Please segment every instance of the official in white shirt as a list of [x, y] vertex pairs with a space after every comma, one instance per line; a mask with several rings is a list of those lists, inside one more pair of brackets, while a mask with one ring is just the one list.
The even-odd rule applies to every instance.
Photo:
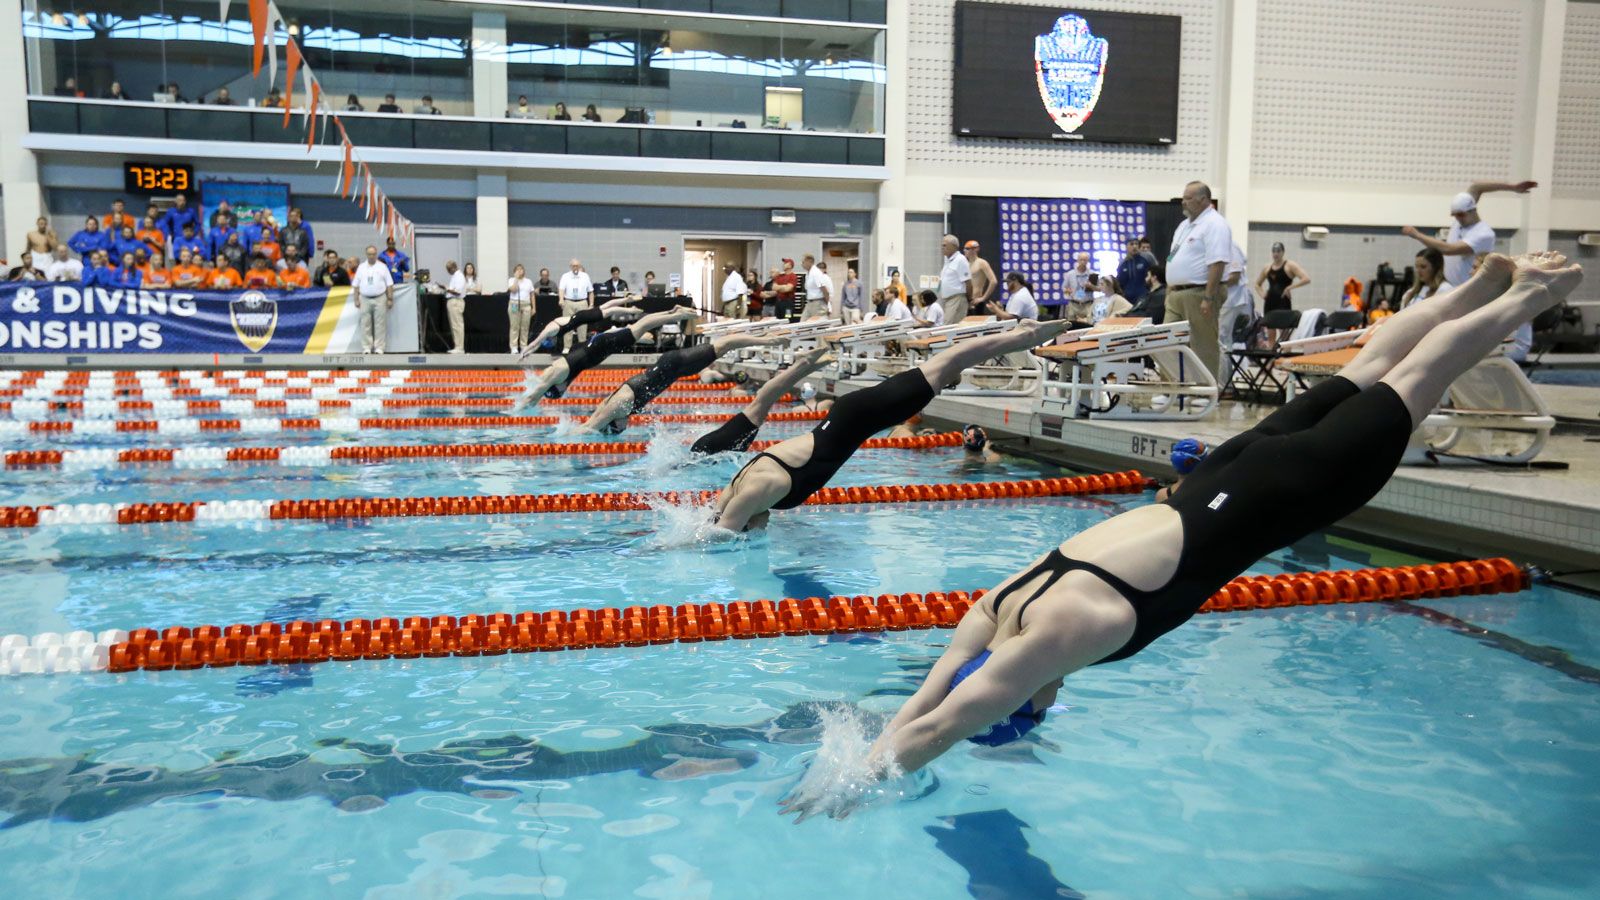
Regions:
[[1247, 282], [1247, 260], [1243, 250], [1236, 242], [1231, 245], [1229, 262], [1224, 271], [1224, 283], [1226, 290], [1226, 299], [1218, 317], [1219, 355], [1223, 373], [1228, 372], [1228, 353], [1235, 349], [1234, 336], [1240, 320], [1249, 321], [1254, 318], [1253, 294]]
[[[569, 261], [570, 270], [561, 276], [558, 287], [562, 312], [563, 316], [569, 316], [594, 305], [594, 284], [578, 259], [574, 258]], [[582, 327], [568, 333], [564, 340], [563, 351], [574, 345], [587, 341], [587, 327]]]
[[54, 250], [53, 257], [44, 270], [46, 280], [53, 282], [79, 281], [82, 279], [83, 265], [79, 260], [70, 258], [68, 246], [64, 243], [58, 243]]
[[510, 325], [509, 345], [511, 354], [520, 354], [527, 346], [529, 339], [529, 329], [534, 316], [535, 296], [535, 283], [527, 277], [525, 267], [518, 263], [508, 283], [508, 317]]
[[457, 268], [457, 263], [453, 260], [446, 262], [446, 270], [449, 276], [446, 281], [446, 308], [453, 341], [450, 354], [463, 354], [465, 334], [464, 318], [465, 296], [467, 292], [467, 278], [464, 271]]
[[966, 317], [973, 294], [970, 264], [960, 250], [960, 240], [954, 234], [946, 234], [941, 241], [941, 253], [944, 258], [940, 276], [938, 295], [945, 322], [949, 324], [959, 324]]
[[1232, 258], [1233, 240], [1229, 223], [1213, 208], [1211, 190], [1204, 182], [1194, 181], [1185, 186], [1181, 205], [1186, 217], [1176, 230], [1166, 268], [1168, 283], [1164, 322], [1189, 321], [1191, 330], [1191, 348], [1214, 375], [1220, 374], [1218, 320], [1225, 301], [1224, 270]]
[[387, 264], [380, 260], [376, 246], [368, 245], [365, 251], [365, 259], [358, 266], [352, 278], [352, 295], [358, 311], [363, 353], [386, 353], [387, 315], [393, 304], [393, 276]]
[[721, 314], [725, 317], [738, 320], [745, 318], [749, 288], [737, 267], [731, 263], [724, 266], [725, 278], [721, 288], [720, 298], [721, 302]]
[[834, 297], [834, 286], [832, 280], [826, 275], [826, 263], [817, 263], [813, 255], [807, 253], [802, 259], [802, 265], [807, 270], [804, 283], [805, 293], [805, 302], [801, 315], [802, 320], [830, 316]]
[[1463, 285], [1470, 278], [1476, 258], [1493, 250], [1496, 238], [1494, 230], [1478, 214], [1477, 205], [1483, 194], [1494, 192], [1526, 193], [1538, 186], [1536, 181], [1525, 181], [1516, 183], [1473, 182], [1467, 190], [1454, 197], [1450, 209], [1453, 220], [1447, 239], [1442, 241], [1424, 233], [1412, 226], [1404, 226], [1402, 233], [1443, 254], [1445, 258], [1444, 270], [1445, 280], [1454, 285]]

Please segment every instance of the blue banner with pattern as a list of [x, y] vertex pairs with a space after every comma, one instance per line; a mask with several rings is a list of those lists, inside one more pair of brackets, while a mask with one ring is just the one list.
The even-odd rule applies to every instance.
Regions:
[[1033, 285], [1033, 297], [1042, 306], [1062, 304], [1068, 299], [1062, 293], [1062, 282], [1078, 251], [1090, 253], [1090, 270], [1114, 277], [1118, 265], [1126, 254], [1126, 240], [1145, 234], [1146, 211], [1144, 202], [1074, 199], [1000, 198], [999, 209], [1002, 267], [1005, 272], [1022, 272]]

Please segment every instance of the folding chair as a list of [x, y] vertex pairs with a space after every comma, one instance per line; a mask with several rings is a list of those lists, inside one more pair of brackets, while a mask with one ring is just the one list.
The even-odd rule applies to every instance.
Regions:
[[1234, 349], [1227, 352], [1228, 371], [1223, 381], [1223, 397], [1244, 400], [1261, 400], [1274, 396], [1278, 402], [1283, 402], [1289, 389], [1285, 375], [1277, 370], [1276, 362], [1287, 355], [1274, 340], [1264, 349], [1256, 349], [1253, 345], [1257, 336], [1264, 332], [1291, 331], [1300, 323], [1301, 314], [1298, 310], [1271, 310], [1257, 322], [1255, 332], [1242, 349]]

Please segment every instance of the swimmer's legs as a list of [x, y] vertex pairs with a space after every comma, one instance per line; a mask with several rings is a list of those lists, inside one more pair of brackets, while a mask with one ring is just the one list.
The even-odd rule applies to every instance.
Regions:
[[711, 343], [717, 358], [733, 351], [756, 346], [768, 346], [785, 342], [787, 338], [775, 335], [741, 334], [734, 334], [714, 339]]
[[533, 385], [527, 389], [510, 411], [515, 413], [531, 405], [537, 404], [553, 387], [565, 381], [570, 371], [570, 366], [565, 358], [559, 358], [543, 371]]
[[772, 406], [801, 383], [803, 379], [833, 362], [825, 344], [798, 356], [792, 365], [777, 373], [763, 384], [743, 411], [743, 415], [756, 427], [762, 425]]
[[966, 369], [990, 359], [1004, 354], [1033, 348], [1068, 330], [1071, 323], [1064, 320], [1055, 320], [1047, 322], [1026, 321], [1005, 332], [960, 342], [949, 349], [935, 355], [918, 367], [935, 391], [955, 382]]
[[1501, 254], [1490, 254], [1479, 271], [1464, 284], [1448, 292], [1414, 304], [1396, 314], [1378, 328], [1353, 361], [1338, 373], [1363, 390], [1377, 383], [1397, 365], [1431, 332], [1443, 324], [1470, 314], [1504, 293], [1510, 286], [1514, 266], [1511, 260]]
[[668, 311], [646, 315], [627, 326], [637, 340], [647, 334], [665, 325], [677, 322], [681, 322], [696, 318], [698, 314], [695, 310], [684, 307], [679, 307]]
[[1564, 266], [1566, 259], [1560, 254], [1548, 253], [1517, 257], [1511, 287], [1494, 301], [1458, 319], [1436, 326], [1417, 342], [1413, 350], [1381, 379], [1402, 398], [1411, 414], [1414, 428], [1429, 414], [1457, 378], [1485, 358], [1517, 327], [1564, 300], [1583, 279], [1581, 266]]

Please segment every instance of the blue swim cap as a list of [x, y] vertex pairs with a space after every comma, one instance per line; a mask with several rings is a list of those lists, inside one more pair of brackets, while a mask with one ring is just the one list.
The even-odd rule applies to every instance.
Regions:
[[[968, 738], [971, 742], [989, 746], [999, 746], [1019, 739], [1043, 722], [1044, 712], [1034, 710], [1031, 700], [1024, 702], [1023, 706], [1003, 720], [991, 725], [983, 731]], [[976, 657], [961, 666], [952, 678], [950, 689], [954, 688], [990, 659], [991, 652], [986, 649]]]
[[1205, 459], [1209, 452], [1207, 445], [1201, 441], [1192, 438], [1188, 438], [1179, 441], [1173, 445], [1170, 457], [1171, 463], [1178, 474], [1186, 476], [1191, 473]]

